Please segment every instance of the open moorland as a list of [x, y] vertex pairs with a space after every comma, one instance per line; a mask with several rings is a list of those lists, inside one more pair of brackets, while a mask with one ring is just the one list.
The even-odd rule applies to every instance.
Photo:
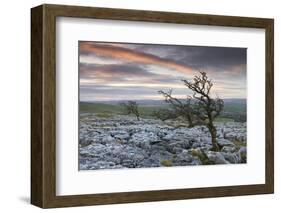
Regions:
[[217, 141], [221, 148], [220, 152], [212, 150], [211, 136], [205, 125], [197, 125], [190, 128], [183, 119], [170, 119], [163, 121], [154, 116], [155, 110], [168, 108], [168, 105], [161, 101], [148, 100], [139, 102], [140, 119], [138, 120], [134, 115], [125, 113], [123, 108], [119, 102], [96, 102], [94, 103], [80, 102], [79, 109], [80, 113], [79, 148], [79, 169], [82, 170], [136, 168], [161, 167], [196, 165], [227, 164], [231, 164], [246, 163], [247, 159], [246, 103], [246, 99], [226, 99], [224, 102], [224, 108], [221, 114], [215, 119], [214, 123], [217, 130]]

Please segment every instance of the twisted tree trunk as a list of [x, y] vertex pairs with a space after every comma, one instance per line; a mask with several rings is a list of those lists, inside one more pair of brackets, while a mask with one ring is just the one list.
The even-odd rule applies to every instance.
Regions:
[[207, 126], [209, 131], [211, 135], [211, 139], [212, 145], [213, 146], [212, 149], [214, 151], [220, 151], [220, 148], [217, 142], [216, 136], [217, 138], [217, 132], [215, 127], [212, 122], [210, 124], [209, 122]]

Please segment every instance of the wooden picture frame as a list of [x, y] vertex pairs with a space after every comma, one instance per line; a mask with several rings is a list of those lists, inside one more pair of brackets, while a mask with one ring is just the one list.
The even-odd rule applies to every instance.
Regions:
[[[116, 9], [73, 6], [55, 5], [45, 4], [31, 9], [31, 120], [31, 203], [42, 208], [77, 206], [124, 203], [172, 200], [196, 198], [261, 194], [273, 193], [274, 189], [274, 94], [274, 23], [273, 19], [256, 18], [225, 16], [192, 14]], [[61, 196], [56, 196], [56, 66], [56, 17], [90, 18], [101, 19], [135, 21], [202, 25], [256, 28], [265, 29], [266, 42], [266, 101], [266, 135], [265, 139], [266, 143], [265, 154], [266, 152], [265, 184], [200, 188], [126, 192], [118, 193], [88, 194]]]

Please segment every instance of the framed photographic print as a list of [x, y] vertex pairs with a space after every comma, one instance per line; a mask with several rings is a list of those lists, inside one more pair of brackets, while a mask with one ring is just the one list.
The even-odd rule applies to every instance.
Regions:
[[42, 5], [31, 9], [31, 94], [32, 125], [31, 158], [31, 203], [43, 208], [154, 201], [274, 193], [274, 44], [274, 23], [272, 19], [146, 11], [55, 5]]

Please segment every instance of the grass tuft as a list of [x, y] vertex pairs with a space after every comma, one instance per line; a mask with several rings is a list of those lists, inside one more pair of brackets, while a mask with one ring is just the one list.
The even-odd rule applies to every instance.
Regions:
[[210, 160], [203, 150], [199, 150], [193, 149], [191, 153], [193, 156], [197, 156], [204, 166], [205, 165], [211, 165], [216, 164], [211, 160]]
[[162, 160], [161, 162], [161, 166], [162, 165], [166, 167], [170, 167], [174, 165], [173, 164], [171, 160]]

